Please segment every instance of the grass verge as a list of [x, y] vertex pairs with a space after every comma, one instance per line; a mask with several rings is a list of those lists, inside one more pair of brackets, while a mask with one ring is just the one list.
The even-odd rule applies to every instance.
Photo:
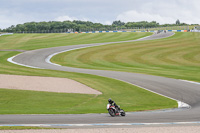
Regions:
[[172, 78], [189, 80], [194, 81], [200, 82], [200, 33], [177, 33], [173, 36], [168, 38], [156, 40], [148, 41], [134, 42], [119, 44], [113, 44], [102, 46], [76, 50], [71, 51], [59, 54], [55, 56], [51, 59], [52, 62], [58, 64], [65, 66], [84, 68], [95, 69], [132, 72], [143, 73], [153, 75], [163, 76]]
[[59, 129], [57, 128], [52, 128], [40, 127], [36, 127], [22, 126], [0, 126], [0, 130], [26, 130], [39, 129]]
[[31, 50], [44, 48], [53, 47], [63, 46], [72, 45], [83, 44], [96, 43], [109, 42], [124, 41], [129, 40], [133, 40], [147, 36], [151, 35], [153, 33], [139, 33], [128, 32], [124, 33], [99, 33], [75, 34], [28, 34], [17, 34], [1, 36], [0, 39], [0, 49], [12, 49]]

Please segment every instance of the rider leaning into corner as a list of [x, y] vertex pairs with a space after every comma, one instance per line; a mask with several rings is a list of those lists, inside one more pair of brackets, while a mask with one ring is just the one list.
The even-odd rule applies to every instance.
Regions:
[[120, 109], [118, 105], [110, 98], [109, 97], [108, 101], [110, 105], [110, 106], [114, 105], [116, 109], [116, 110], [118, 113]]
[[109, 104], [108, 102], [107, 107], [109, 113], [112, 117], [117, 116], [121, 116], [119, 115], [124, 116], [126, 115], [126, 114], [124, 110], [119, 107], [121, 106], [118, 106], [113, 100], [112, 101], [110, 97], [108, 100]]

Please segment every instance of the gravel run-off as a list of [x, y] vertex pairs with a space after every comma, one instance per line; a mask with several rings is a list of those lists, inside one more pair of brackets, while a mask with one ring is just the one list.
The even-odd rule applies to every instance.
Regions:
[[9, 89], [29, 90], [38, 91], [54, 92], [61, 93], [72, 93], [91, 94], [98, 94], [96, 95], [102, 94], [102, 93], [85, 85], [73, 80], [65, 78], [44, 77], [32, 76], [24, 76], [12, 75], [8, 75], [0, 74], [0, 88]]

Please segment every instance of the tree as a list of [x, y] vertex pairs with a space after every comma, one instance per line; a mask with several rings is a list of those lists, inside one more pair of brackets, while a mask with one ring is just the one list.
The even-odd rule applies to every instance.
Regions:
[[122, 26], [126, 24], [125, 23], [120, 21], [120, 20], [116, 21], [113, 21], [112, 25], [118, 26]]
[[176, 25], [180, 25], [180, 20], [178, 19], [177, 18]]
[[26, 27], [28, 31], [36, 31], [36, 27], [37, 23], [33, 22], [28, 22], [30, 23], [24, 23], [25, 28]]
[[36, 32], [40, 33], [53, 32], [64, 32], [69, 31], [67, 32], [75, 31], [79, 31], [83, 32], [84, 31], [99, 30], [101, 31], [106, 30], [113, 30], [129, 28], [145, 28], [162, 27], [173, 26], [180, 25], [178, 26], [184, 25], [188, 25], [184, 23], [180, 23], [180, 21], [178, 20], [173, 24], [167, 24], [161, 25], [155, 21], [150, 22], [146, 21], [134, 22], [129, 22], [125, 23], [119, 20], [117, 21], [113, 21], [112, 25], [104, 25], [100, 23], [94, 23], [89, 21], [85, 21], [75, 20], [73, 21], [64, 21], [62, 22], [58, 21], [40, 22], [29, 22], [22, 24], [18, 24], [15, 26], [13, 25], [5, 29], [0, 29], [0, 31], [5, 32], [22, 32], [31, 32], [35, 33]]
[[16, 27], [16, 31], [19, 32], [25, 31], [25, 25], [23, 24], [18, 24]]

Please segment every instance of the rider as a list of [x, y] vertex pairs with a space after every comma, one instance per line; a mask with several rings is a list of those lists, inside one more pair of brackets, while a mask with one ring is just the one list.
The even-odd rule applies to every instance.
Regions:
[[117, 112], [120, 110], [119, 106], [110, 98], [109, 97], [108, 101], [111, 106], [114, 105]]

